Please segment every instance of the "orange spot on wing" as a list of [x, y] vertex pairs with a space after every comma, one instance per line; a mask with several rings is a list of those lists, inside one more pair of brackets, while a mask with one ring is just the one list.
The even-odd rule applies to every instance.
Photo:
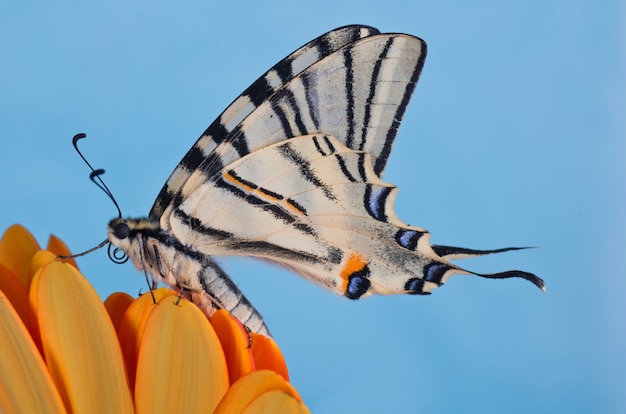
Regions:
[[344, 293], [347, 289], [348, 285], [349, 277], [355, 273], [361, 271], [365, 268], [367, 264], [367, 260], [362, 256], [358, 253], [352, 252], [348, 257], [340, 275], [343, 280], [342, 285], [342, 289]]

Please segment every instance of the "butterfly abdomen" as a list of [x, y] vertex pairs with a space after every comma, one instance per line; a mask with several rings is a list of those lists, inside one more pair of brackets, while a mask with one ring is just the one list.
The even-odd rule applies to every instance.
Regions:
[[210, 317], [216, 309], [225, 309], [254, 332], [270, 336], [269, 331], [260, 314], [252, 305], [228, 276], [211, 258], [181, 243], [171, 234], [159, 228], [157, 223], [148, 219], [113, 219], [109, 226], [109, 239], [113, 245], [124, 249], [136, 268], [151, 275], [153, 286], [163, 282], [178, 290], [181, 295], [188, 297]]

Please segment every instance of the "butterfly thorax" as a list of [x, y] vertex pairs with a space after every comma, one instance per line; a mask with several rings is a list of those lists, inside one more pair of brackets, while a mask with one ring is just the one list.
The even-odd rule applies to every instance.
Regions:
[[176, 281], [168, 278], [169, 271], [163, 265], [163, 260], [167, 259], [168, 253], [171, 249], [166, 247], [174, 244], [167, 241], [168, 238], [161, 229], [158, 222], [145, 218], [123, 219], [119, 217], [110, 221], [108, 228], [108, 239], [114, 246], [124, 251], [137, 269], [149, 273], [153, 279], [153, 288], [162, 281], [170, 285], [176, 285]]

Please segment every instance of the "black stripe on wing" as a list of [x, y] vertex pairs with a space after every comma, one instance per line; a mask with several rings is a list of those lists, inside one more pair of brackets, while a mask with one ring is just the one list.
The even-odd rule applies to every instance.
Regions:
[[367, 130], [370, 126], [371, 114], [371, 107], [376, 93], [376, 89], [379, 84], [379, 76], [383, 60], [386, 59], [390, 48], [393, 43], [394, 39], [390, 38], [384, 48], [379, 59], [374, 66], [370, 83], [370, 89], [369, 94], [366, 100], [367, 104], [365, 108], [364, 120], [360, 139], [359, 150], [363, 150], [366, 140], [367, 134]]
[[294, 223], [297, 219], [285, 209], [275, 204], [271, 203], [265, 198], [258, 197], [231, 183], [222, 178], [215, 180], [215, 185], [219, 188], [226, 190], [238, 198], [247, 203], [256, 206], [269, 213], [277, 219], [281, 220], [287, 224]]
[[400, 104], [396, 109], [393, 126], [388, 130], [385, 142], [375, 163], [374, 168], [375, 173], [380, 176], [386, 165], [387, 160], [390, 154], [393, 142], [395, 138], [402, 119], [421, 73], [427, 54], [427, 46], [425, 42], [421, 41], [421, 53], [410, 80], [406, 87], [405, 92]]
[[324, 183], [317, 175], [311, 167], [310, 162], [300, 154], [292, 148], [293, 147], [287, 142], [277, 147], [277, 148], [281, 155], [298, 167], [301, 175], [308, 181], [322, 190], [323, 194], [330, 200], [336, 200], [336, 197], [333, 193], [331, 187]]
[[330, 155], [335, 153], [336, 151], [335, 147], [327, 136], [323, 135], [324, 136], [317, 136], [313, 137], [313, 141], [316, 149], [321, 155], [326, 156]]
[[[284, 101], [288, 104], [289, 110], [289, 115], [279, 106], [273, 106], [273, 110], [280, 120], [285, 136], [292, 137], [306, 134], [307, 129], [302, 118], [302, 110], [298, 105], [292, 91], [288, 88], [283, 88], [273, 95], [271, 99], [273, 101]], [[290, 120], [293, 120], [294, 125], [292, 126]], [[297, 129], [294, 132], [294, 127]]]
[[202, 234], [211, 238], [215, 240], [228, 240], [234, 238], [232, 233], [215, 228], [207, 226], [200, 220], [187, 214], [183, 211], [179, 209], [174, 210], [174, 215], [183, 223], [188, 227], [194, 231]]
[[346, 75], [345, 84], [347, 100], [346, 105], [346, 113], [347, 131], [346, 146], [353, 149], [353, 143], [355, 131], [355, 126], [354, 101], [355, 103], [353, 86], [354, 82], [354, 77], [351, 48], [346, 48], [343, 53], [344, 65], [346, 69]]

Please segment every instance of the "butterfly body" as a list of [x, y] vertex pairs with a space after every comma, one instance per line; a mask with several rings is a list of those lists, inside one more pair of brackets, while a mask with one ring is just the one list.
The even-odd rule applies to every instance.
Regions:
[[161, 282], [178, 289], [182, 294], [186, 295], [209, 315], [216, 309], [226, 309], [254, 332], [269, 335], [269, 331], [258, 311], [254, 308], [228, 276], [210, 257], [182, 244], [168, 232], [162, 230], [158, 222], [143, 219], [113, 219], [109, 224], [109, 240], [117, 247], [125, 251], [137, 269], [146, 272], [152, 276], [153, 288]]
[[211, 257], [233, 255], [256, 257], [283, 265], [315, 283], [353, 300], [376, 294], [428, 294], [457, 272], [492, 278], [522, 277], [543, 288], [542, 280], [528, 272], [512, 271], [485, 275], [471, 272], [452, 264], [448, 260], [509, 250], [480, 251], [446, 246], [431, 246], [427, 230], [405, 224], [394, 214], [393, 203], [398, 189], [381, 178], [397, 129], [424, 62], [426, 44], [419, 38], [401, 34], [382, 34], [367, 26], [348, 26], [330, 32], [305, 45], [273, 67], [241, 95], [209, 127], [174, 170], [158, 197], [147, 219], [113, 219], [109, 225], [109, 241], [126, 252], [137, 268], [150, 273], [154, 283], [162, 282], [190, 293], [192, 300], [206, 309], [225, 308], [253, 331], [269, 334], [259, 314]]

